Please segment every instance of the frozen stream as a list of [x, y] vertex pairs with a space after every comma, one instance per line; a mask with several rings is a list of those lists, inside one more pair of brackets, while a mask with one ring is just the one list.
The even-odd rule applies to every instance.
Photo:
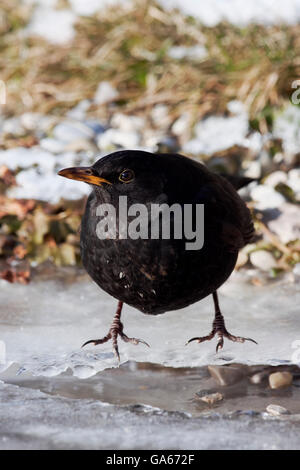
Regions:
[[[148, 316], [126, 306], [123, 318], [126, 333], [130, 336], [141, 337], [151, 345], [150, 350], [143, 345], [135, 346], [119, 342], [122, 365], [118, 368], [109, 343], [101, 346], [80, 349], [81, 344], [86, 340], [103, 336], [108, 329], [117, 303], [103, 292], [80, 271], [61, 269], [54, 273], [51, 269], [35, 276], [30, 285], [9, 284], [1, 280], [0, 327], [1, 352], [0, 362], [0, 448], [118, 448], [122, 449], [157, 448], [192, 449], [201, 448], [300, 448], [300, 384], [296, 374], [296, 381], [291, 387], [280, 390], [272, 390], [265, 385], [251, 385], [247, 377], [235, 385], [222, 387], [210, 376], [206, 366], [235, 363], [244, 365], [252, 371], [278, 366], [295, 370], [295, 364], [300, 363], [300, 318], [299, 314], [300, 294], [299, 284], [290, 278], [274, 281], [258, 287], [249, 282], [249, 275], [236, 272], [220, 291], [220, 303], [230, 332], [255, 338], [259, 344], [236, 344], [225, 341], [224, 350], [215, 355], [215, 341], [200, 344], [193, 343], [185, 347], [185, 343], [191, 336], [207, 334], [210, 330], [213, 314], [213, 302], [209, 298], [188, 308], [156, 317]], [[204, 390], [223, 393], [224, 400], [211, 407], [194, 397], [196, 393]], [[264, 410], [271, 402], [288, 408], [291, 413], [277, 418], [267, 415]]]

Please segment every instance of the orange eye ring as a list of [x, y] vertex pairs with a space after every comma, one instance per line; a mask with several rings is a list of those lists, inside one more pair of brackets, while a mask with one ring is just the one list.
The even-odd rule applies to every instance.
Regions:
[[119, 176], [119, 180], [124, 183], [128, 183], [132, 181], [134, 179], [135, 175], [133, 171], [134, 170], [126, 169], [124, 170], [123, 170]]

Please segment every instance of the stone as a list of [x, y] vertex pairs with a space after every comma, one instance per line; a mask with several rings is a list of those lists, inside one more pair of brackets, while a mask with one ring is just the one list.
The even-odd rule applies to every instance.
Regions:
[[210, 374], [221, 386], [225, 386], [232, 385], [241, 381], [245, 376], [245, 368], [243, 367], [225, 366], [209, 365], [208, 370]]
[[286, 387], [291, 385], [293, 378], [292, 374], [290, 372], [286, 371], [278, 371], [280, 372], [276, 372], [269, 375], [269, 384], [272, 389], [277, 389], [282, 387]]
[[274, 257], [270, 252], [263, 250], [258, 250], [251, 253], [250, 254], [250, 260], [253, 266], [262, 270], [263, 271], [269, 271], [272, 269], [277, 267], [277, 265], [276, 261]]
[[249, 378], [250, 382], [255, 385], [263, 383], [268, 377], [268, 372], [266, 369], [265, 371], [261, 371], [256, 373]]
[[266, 407], [266, 411], [270, 414], [274, 416], [278, 416], [282, 415], [289, 414], [291, 413], [285, 408], [279, 405], [273, 404], [271, 404]]
[[206, 394], [208, 395], [200, 396], [196, 395], [197, 398], [206, 403], [209, 405], [212, 405], [224, 399], [224, 397], [221, 393], [217, 392], [216, 393]]

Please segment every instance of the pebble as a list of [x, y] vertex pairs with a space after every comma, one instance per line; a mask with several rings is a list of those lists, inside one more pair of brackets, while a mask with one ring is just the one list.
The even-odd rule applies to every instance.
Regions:
[[247, 366], [237, 367], [239, 366], [225, 366], [209, 365], [208, 368], [210, 375], [222, 386], [232, 385], [240, 381], [244, 378], [246, 374], [246, 370], [248, 370]]
[[249, 379], [252, 384], [260, 384], [264, 382], [267, 379], [268, 375], [268, 371], [266, 370], [264, 371], [258, 372], [251, 376], [250, 379]]
[[282, 371], [284, 372], [276, 372], [269, 375], [269, 384], [272, 389], [277, 389], [282, 387], [286, 387], [291, 385], [293, 378], [292, 374], [291, 373], [287, 371]]
[[56, 139], [61, 141], [65, 143], [69, 143], [80, 138], [89, 139], [94, 137], [94, 133], [92, 129], [86, 125], [80, 122], [74, 121], [64, 121], [57, 125], [53, 130], [53, 135]]
[[251, 189], [250, 193], [252, 198], [256, 203], [255, 207], [260, 210], [264, 210], [270, 208], [277, 208], [281, 206], [285, 202], [285, 198], [273, 188], [271, 186], [263, 185], [257, 185]]
[[198, 399], [210, 405], [212, 405], [218, 402], [223, 400], [224, 396], [221, 393], [217, 392], [216, 393], [206, 394], [208, 395], [200, 396], [196, 395]]
[[273, 404], [271, 404], [266, 407], [266, 411], [270, 414], [274, 416], [278, 416], [286, 414], [290, 414], [290, 412], [285, 408], [279, 405]]
[[105, 104], [106, 103], [111, 102], [116, 99], [119, 95], [119, 94], [115, 88], [107, 81], [103, 81], [99, 83], [97, 90], [94, 97], [94, 102], [99, 105]]
[[257, 250], [259, 251], [255, 251], [250, 254], [250, 260], [253, 266], [260, 269], [264, 271], [269, 271], [273, 268], [277, 268], [277, 264], [276, 261], [274, 257], [270, 252], [263, 250]]

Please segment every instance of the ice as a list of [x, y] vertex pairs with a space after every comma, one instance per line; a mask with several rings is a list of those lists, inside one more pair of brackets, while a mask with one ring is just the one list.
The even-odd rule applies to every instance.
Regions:
[[[243, 345], [226, 341], [223, 350], [215, 355], [215, 340], [201, 344], [195, 343], [185, 346], [186, 341], [196, 335], [205, 335], [210, 331], [213, 317], [213, 303], [210, 297], [184, 309], [157, 316], [144, 315], [129, 306], [125, 306], [123, 317], [126, 335], [144, 339], [151, 347], [142, 345], [136, 346], [119, 341], [119, 345], [122, 363], [130, 360], [155, 363], [173, 367], [189, 367], [236, 362], [248, 364], [269, 364], [294, 363], [293, 358], [298, 357], [293, 348], [296, 341], [300, 339], [300, 320], [297, 307], [300, 300], [299, 283], [277, 281], [270, 285], [256, 287], [250, 284], [248, 279], [236, 273], [220, 290], [220, 303], [230, 332], [256, 339], [258, 345], [248, 342]], [[1, 281], [1, 300], [0, 313], [2, 321], [0, 339], [6, 344], [6, 365], [17, 364], [21, 371], [28, 371], [37, 375], [53, 376], [69, 369], [75, 376], [83, 378], [89, 377], [104, 369], [118, 366], [109, 342], [101, 346], [80, 348], [85, 341], [104, 336], [108, 331], [116, 306], [116, 301], [97, 287], [89, 278], [77, 279], [73, 282], [67, 282], [62, 275], [57, 279], [35, 280], [28, 286], [9, 284], [5, 281]]]
[[264, 419], [241, 413], [229, 414], [222, 418], [218, 413], [214, 412], [200, 418], [191, 418], [187, 413], [173, 412], [166, 412], [158, 408], [145, 405], [113, 405], [94, 399], [77, 399], [59, 396], [13, 385], [0, 383], [1, 422], [0, 439], [0, 449], [179, 449], [299, 449], [299, 422], [272, 418]]
[[[227, 449], [299, 449], [299, 387], [282, 391], [264, 390], [251, 386], [249, 381], [230, 388], [218, 389], [227, 396], [215, 410], [195, 402], [195, 392], [217, 386], [204, 366], [208, 364], [227, 364], [232, 363], [282, 365], [286, 367], [300, 360], [299, 316], [298, 311], [300, 296], [299, 285], [286, 278], [258, 287], [248, 281], [257, 274], [254, 270], [246, 274], [235, 273], [220, 290], [220, 303], [230, 332], [255, 338], [259, 344], [238, 344], [225, 341], [224, 349], [215, 355], [215, 341], [200, 344], [183, 345], [191, 336], [209, 333], [213, 315], [213, 303], [209, 298], [182, 310], [154, 317], [145, 315], [127, 306], [124, 310], [123, 320], [126, 334], [145, 339], [152, 347], [136, 346], [119, 341], [121, 364], [119, 368], [109, 343], [96, 347], [79, 348], [86, 340], [107, 334], [117, 302], [102, 291], [78, 268], [61, 268], [53, 271], [36, 274], [30, 284], [26, 286], [1, 281], [0, 326], [0, 449], [7, 449]], [[278, 418], [270, 417], [265, 410], [272, 403], [286, 407], [292, 414]]]

